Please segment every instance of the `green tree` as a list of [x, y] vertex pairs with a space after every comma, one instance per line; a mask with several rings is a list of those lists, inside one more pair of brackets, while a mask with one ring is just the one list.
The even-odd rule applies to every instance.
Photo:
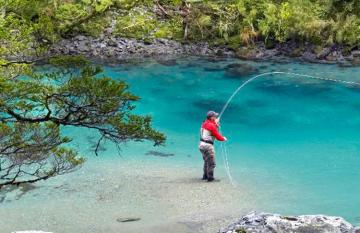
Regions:
[[85, 160], [73, 149], [69, 145], [71, 138], [62, 135], [61, 130], [63, 126], [79, 127], [97, 131], [100, 136], [95, 146], [95, 153], [98, 154], [98, 148], [104, 140], [112, 141], [117, 145], [127, 141], [151, 141], [156, 145], [162, 144], [166, 137], [151, 127], [151, 118], [147, 116], [139, 116], [132, 113], [134, 107], [133, 103], [137, 101], [138, 97], [130, 93], [126, 84], [106, 77], [100, 77], [102, 72], [101, 67], [94, 65], [79, 57], [65, 57], [53, 58], [48, 61], [52, 64], [51, 72], [35, 71], [33, 65], [52, 43], [75, 32], [81, 32], [86, 24], [107, 12], [111, 8], [130, 8], [134, 1], [123, 0], [79, 1], [61, 1], [55, 0], [49, 1], [23, 0], [6, 1], [0, 0], [0, 138], [0, 188], [6, 185], [18, 185], [24, 183], [31, 183], [73, 171], [81, 166]]
[[134, 107], [133, 103], [140, 99], [128, 91], [128, 86], [123, 82], [116, 81], [108, 77], [100, 77], [102, 69], [76, 57], [51, 58], [50, 62], [55, 68], [50, 72], [29, 72], [25, 75], [9, 78], [0, 77], [0, 188], [5, 185], [17, 185], [23, 183], [31, 183], [75, 170], [84, 162], [84, 158], [80, 157], [77, 152], [67, 145], [72, 139], [62, 135], [60, 130], [62, 126], [70, 126], [91, 129], [97, 131], [100, 135], [95, 148], [96, 155], [101, 142], [108, 139], [118, 145], [127, 141], [140, 141], [147, 140], [151, 141], [156, 145], [162, 144], [166, 137], [151, 127], [151, 116], [139, 116], [132, 113]]

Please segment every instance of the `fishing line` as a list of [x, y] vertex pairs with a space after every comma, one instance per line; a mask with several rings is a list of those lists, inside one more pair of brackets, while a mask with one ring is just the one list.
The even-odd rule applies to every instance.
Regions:
[[[251, 82], [260, 77], [268, 75], [279, 74], [291, 75], [293, 76], [302, 77], [319, 80], [326, 81], [328, 81], [340, 83], [348, 85], [359, 85], [360, 87], [360, 83], [350, 81], [346, 81], [337, 79], [330, 78], [326, 78], [315, 76], [303, 74], [289, 72], [285, 72], [276, 71], [272, 72], [268, 72], [257, 75], [249, 79], [240, 85], [233, 93], [227, 101], [223, 107], [219, 115], [220, 120], [222, 116], [235, 96], [239, 93], [241, 89]], [[235, 187], [236, 185], [232, 177], [230, 169], [229, 164], [227, 149], [226, 145], [225, 144], [221, 144], [222, 151], [222, 155], [224, 162], [224, 164], [228, 178], [229, 179], [231, 184]]]
[[233, 178], [232, 177], [230, 168], [228, 158], [228, 156], [223, 156], [228, 154], [226, 144], [226, 142], [221, 144], [222, 149], [222, 153], [225, 166], [226, 171], [230, 182], [232, 185], [232, 186], [236, 187], [237, 185]]

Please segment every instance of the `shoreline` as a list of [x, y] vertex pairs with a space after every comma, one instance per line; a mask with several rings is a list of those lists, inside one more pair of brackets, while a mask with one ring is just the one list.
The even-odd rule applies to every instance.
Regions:
[[290, 41], [282, 44], [278, 44], [271, 49], [267, 49], [263, 42], [258, 42], [250, 47], [242, 47], [235, 49], [225, 46], [213, 46], [206, 42], [183, 43], [172, 40], [166, 39], [140, 40], [118, 37], [108, 34], [102, 34], [98, 39], [90, 36], [79, 35], [68, 39], [63, 39], [51, 46], [45, 57], [60, 55], [83, 55], [89, 58], [113, 63], [131, 60], [150, 58], [161, 60], [165, 63], [170, 60], [180, 57], [191, 56], [202, 56], [216, 59], [227, 58], [236, 58], [244, 60], [263, 61], [280, 61], [292, 59], [302, 62], [326, 64], [338, 64], [345, 67], [360, 66], [360, 50], [355, 50], [343, 55], [339, 46], [324, 47], [320, 52], [314, 45], [309, 44], [301, 45]]
[[[145, 161], [120, 161], [116, 163], [104, 160], [88, 162], [83, 168], [74, 173], [52, 179], [46, 183], [27, 187], [26, 193], [19, 193], [13, 190], [2, 203], [3, 207], [0, 213], [1, 219], [10, 219], [0, 227], [3, 233], [32, 229], [58, 233], [117, 233], [121, 232], [134, 233], [166, 232], [179, 233], [198, 233], [215, 232], [222, 226], [230, 224], [237, 216], [247, 213], [255, 205], [247, 188], [234, 189], [224, 176], [221, 176], [221, 182], [210, 184], [201, 180], [198, 174], [201, 169], [193, 166], [188, 168], [182, 165], [175, 165]], [[132, 222], [121, 222], [127, 218], [140, 220]], [[20, 221], [22, 225], [18, 225]]]
[[49, 46], [45, 52], [41, 54], [37, 54], [34, 49], [30, 47], [26, 52], [28, 54], [19, 54], [3, 57], [13, 63], [42, 64], [46, 64], [48, 59], [55, 56], [68, 55], [80, 55], [97, 62], [113, 64], [148, 59], [154, 59], [165, 65], [171, 65], [177, 58], [192, 57], [204, 57], [215, 62], [230, 58], [258, 62], [271, 62], [286, 63], [291, 61], [318, 64], [336, 64], [342, 67], [360, 67], [360, 49], [355, 49], [346, 53], [342, 52], [342, 47], [337, 45], [321, 48], [315, 45], [308, 43], [302, 44], [292, 41], [276, 44], [271, 48], [267, 48], [264, 42], [259, 41], [249, 46], [244, 46], [236, 48], [225, 45], [213, 45], [207, 42], [180, 42], [175, 40], [159, 38], [157, 39], [137, 39], [115, 36], [110, 33], [103, 33], [99, 37], [95, 37], [83, 35], [78, 35], [70, 38], [62, 39]]
[[[128, 160], [120, 160], [119, 164], [106, 160], [102, 161], [95, 158], [82, 169], [74, 173], [55, 178], [46, 183], [27, 187], [27, 192], [14, 197], [16, 201], [5, 201], [0, 212], [0, 218], [9, 220], [0, 227], [1, 232], [7, 233], [14, 232], [28, 233], [32, 230], [54, 233], [122, 233], [157, 233], [161, 232], [182, 233], [257, 233], [288, 232], [301, 233], [305, 232], [322, 233], [338, 232], [343, 233], [360, 233], [360, 228], [352, 225], [341, 217], [334, 217], [322, 215], [305, 215], [297, 216], [255, 212], [257, 201], [253, 194], [257, 191], [242, 186], [235, 188], [228, 182], [224, 174], [220, 174], [221, 182], [209, 183], [202, 181], [198, 176], [199, 170], [197, 166], [184, 167], [184, 164], [172, 165], [171, 161], [158, 160], [163, 162]], [[105, 170], [100, 168], [105, 165], [109, 167]], [[17, 225], [20, 220], [22, 225]]]

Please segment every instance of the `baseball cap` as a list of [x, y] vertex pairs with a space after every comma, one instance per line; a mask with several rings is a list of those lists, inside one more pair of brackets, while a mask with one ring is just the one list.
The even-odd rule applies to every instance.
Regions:
[[214, 117], [218, 117], [219, 115], [217, 112], [213, 111], [208, 111], [207, 114], [207, 118]]

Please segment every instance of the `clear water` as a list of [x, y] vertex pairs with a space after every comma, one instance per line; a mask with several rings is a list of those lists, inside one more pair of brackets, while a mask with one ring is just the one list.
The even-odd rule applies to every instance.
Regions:
[[[283, 75], [279, 76], [273, 75], [260, 78], [245, 87], [234, 99], [222, 117], [222, 132], [229, 140], [227, 146], [230, 169], [235, 180], [242, 187], [247, 187], [252, 190], [253, 198], [256, 203], [255, 210], [290, 214], [322, 214], [343, 216], [353, 224], [360, 224], [360, 142], [360, 88], [358, 87]], [[360, 82], [360, 68], [346, 68], [333, 65], [325, 65], [290, 62], [275, 63], [271, 62], [248, 62], [230, 59], [214, 61], [201, 58], [177, 59], [176, 64], [163, 65], [153, 60], [142, 62], [119, 64], [105, 67], [105, 74], [117, 80], [125, 80], [130, 86], [130, 90], [141, 97], [136, 109], [136, 113], [152, 115], [154, 122], [154, 127], [165, 133], [168, 139], [165, 147], [154, 148], [148, 143], [129, 143], [123, 146], [120, 152], [121, 158], [141, 161], [145, 158], [156, 163], [166, 162], [166, 166], [197, 167], [201, 176], [202, 159], [197, 148], [199, 139], [199, 128], [205, 114], [209, 110], [221, 111], [222, 107], [236, 88], [247, 79], [257, 74], [272, 71], [292, 72], [351, 81]], [[73, 145], [88, 157], [88, 164], [94, 164], [101, 160], [101, 167], [119, 161], [119, 153], [114, 145], [106, 142], [102, 147], [101, 158], [96, 158], [91, 149], [97, 136], [93, 131], [70, 128], [64, 128], [64, 133], [75, 137]], [[224, 67], [234, 63], [245, 63], [258, 70], [250, 74], [236, 75], [229, 74]], [[218, 142], [217, 147], [217, 164], [216, 175], [223, 180], [227, 179]], [[144, 155], [150, 150], [176, 154], [175, 156], [160, 158]], [[76, 174], [82, 174], [80, 169]]]
[[[273, 75], [255, 80], [238, 94], [224, 114], [222, 120], [222, 130], [229, 140], [227, 144], [231, 172], [237, 183], [244, 184], [257, 190], [258, 208], [262, 210], [291, 214], [304, 214], [319, 213], [343, 216], [356, 225], [360, 223], [360, 145], [359, 141], [360, 131], [360, 91], [359, 87], [283, 75]], [[165, 66], [151, 61], [131, 66], [125, 64], [114, 67], [107, 67], [106, 74], [116, 79], [123, 79], [130, 84], [131, 90], [142, 97], [137, 109], [139, 113], [151, 114], [154, 118], [155, 126], [167, 134], [168, 138], [167, 146], [159, 150], [176, 154], [173, 160], [184, 162], [201, 164], [201, 159], [197, 150], [199, 125], [210, 108], [219, 112], [232, 92], [245, 80], [259, 73], [274, 71], [292, 72], [350, 81], [360, 82], [360, 68], [345, 68], [334, 65], [326, 65], [299, 63], [262, 63], [228, 60], [212, 62], [205, 59], [192, 58], [177, 60], [177, 65]], [[257, 68], [258, 72], [237, 76], [230, 75], [222, 68], [231, 63], [246, 63]], [[139, 150], [139, 146], [124, 151], [124, 154], [136, 154], [131, 150]], [[218, 144], [218, 167], [223, 167]], [[220, 168], [221, 176], [226, 177], [224, 172]]]

